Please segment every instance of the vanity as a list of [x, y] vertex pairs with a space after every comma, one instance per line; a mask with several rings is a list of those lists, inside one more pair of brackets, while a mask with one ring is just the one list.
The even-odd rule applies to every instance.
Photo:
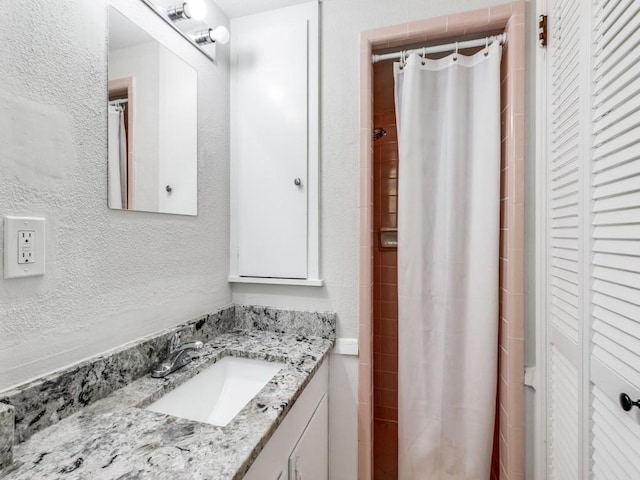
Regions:
[[[0, 401], [16, 405], [16, 439], [27, 438], [13, 447], [13, 462], [0, 473], [7, 479], [87, 478], [220, 479], [327, 479], [328, 435], [328, 354], [334, 343], [335, 315], [328, 313], [294, 312], [261, 307], [230, 306], [219, 312], [191, 322], [113, 353], [8, 392]], [[190, 363], [163, 378], [153, 378], [147, 373], [95, 401], [86, 395], [88, 389], [93, 394], [114, 384], [112, 378], [99, 381], [105, 365], [117, 366], [110, 373], [127, 370], [126, 361], [165, 343], [178, 330], [184, 338], [194, 340], [201, 338], [204, 344]], [[59, 399], [47, 393], [47, 405], [27, 406], [17, 403], [33, 389], [58, 393]], [[57, 421], [52, 413], [65, 410], [66, 395], [77, 396], [89, 401], [67, 417]], [[225, 406], [216, 412], [198, 407], [198, 401], [214, 392]], [[261, 377], [257, 392], [234, 405], [233, 397], [224, 399], [224, 391], [236, 392], [256, 387]], [[169, 402], [172, 409], [191, 402], [190, 406], [175, 414], [159, 413], [169, 407], [157, 406], [174, 394], [178, 394], [177, 401]], [[43, 419], [52, 424], [32, 432]], [[195, 389], [184, 388], [195, 382]], [[184, 418], [195, 415], [199, 420]], [[155, 358], [165, 352], [154, 352]]]

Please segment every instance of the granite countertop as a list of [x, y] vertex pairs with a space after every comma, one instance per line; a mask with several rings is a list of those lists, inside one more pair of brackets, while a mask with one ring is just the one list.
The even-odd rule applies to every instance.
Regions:
[[[195, 361], [163, 379], [155, 379], [147, 375], [53, 425], [40, 431], [24, 442], [14, 446], [14, 462], [0, 473], [5, 479], [145, 479], [239, 479], [244, 475], [319, 367], [333, 345], [333, 340], [316, 337], [261, 331], [238, 331], [218, 336], [205, 345]], [[142, 408], [227, 355], [284, 362], [285, 366], [241, 411], [227, 426], [220, 427], [147, 411]]]

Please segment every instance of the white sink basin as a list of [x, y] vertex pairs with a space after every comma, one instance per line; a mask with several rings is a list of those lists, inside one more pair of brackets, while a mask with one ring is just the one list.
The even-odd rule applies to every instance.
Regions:
[[282, 363], [234, 357], [224, 357], [215, 364], [209, 367], [147, 407], [147, 410], [220, 426], [226, 426], [237, 414], [280, 370], [285, 365]]

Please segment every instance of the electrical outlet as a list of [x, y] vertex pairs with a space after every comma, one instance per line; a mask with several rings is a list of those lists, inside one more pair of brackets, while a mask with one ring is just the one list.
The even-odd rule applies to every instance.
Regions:
[[20, 217], [4, 216], [4, 278], [8, 279], [44, 275], [45, 271], [45, 218]]
[[36, 246], [35, 231], [33, 230], [18, 230], [18, 264], [24, 264], [35, 263], [35, 244]]

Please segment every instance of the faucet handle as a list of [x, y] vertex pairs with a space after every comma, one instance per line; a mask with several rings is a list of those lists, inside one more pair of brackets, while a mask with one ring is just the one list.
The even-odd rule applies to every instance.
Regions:
[[169, 345], [169, 353], [171, 353], [178, 349], [181, 345], [181, 341], [180, 332], [176, 332], [171, 339]]
[[191, 342], [180, 345], [180, 349], [189, 350], [198, 350], [203, 349], [204, 345], [202, 341], [194, 341], [192, 342]]

